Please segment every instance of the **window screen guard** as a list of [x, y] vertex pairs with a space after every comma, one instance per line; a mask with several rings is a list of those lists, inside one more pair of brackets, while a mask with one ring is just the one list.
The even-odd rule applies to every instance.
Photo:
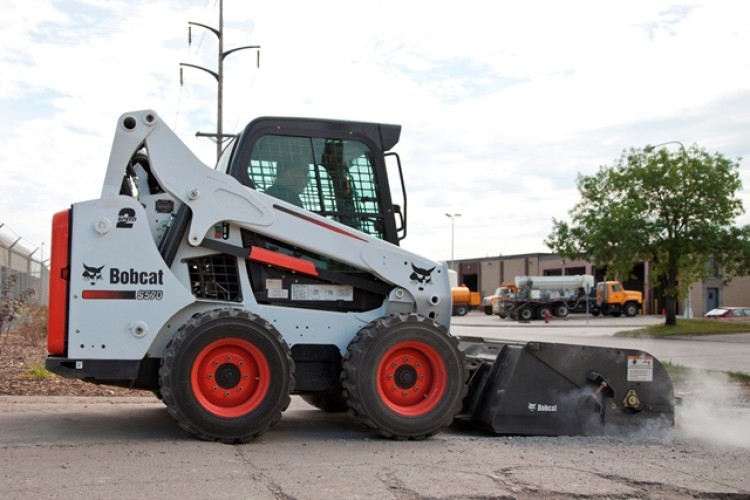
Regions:
[[294, 166], [307, 168], [309, 181], [300, 196], [304, 208], [379, 238], [384, 238], [382, 203], [379, 194], [372, 154], [368, 147], [359, 141], [336, 139], [267, 135], [258, 139], [252, 151], [248, 168], [248, 175], [257, 190], [264, 192], [276, 182], [279, 166], [285, 167]]

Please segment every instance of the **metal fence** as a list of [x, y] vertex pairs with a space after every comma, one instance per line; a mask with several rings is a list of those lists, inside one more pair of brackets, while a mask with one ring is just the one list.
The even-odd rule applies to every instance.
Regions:
[[33, 289], [35, 294], [28, 301], [41, 305], [47, 305], [49, 285], [49, 259], [45, 254], [44, 244], [34, 245], [24, 239], [0, 221], [0, 282], [4, 282], [11, 275], [15, 274], [16, 278], [12, 292], [15, 297], [26, 290]]

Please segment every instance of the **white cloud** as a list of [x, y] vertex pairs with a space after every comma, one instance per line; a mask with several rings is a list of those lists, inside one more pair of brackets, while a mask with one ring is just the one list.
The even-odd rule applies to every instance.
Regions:
[[[225, 2], [225, 49], [261, 44], [261, 66], [257, 69], [255, 51], [240, 51], [225, 58], [225, 129], [238, 130], [253, 117], [264, 114], [328, 117], [403, 124], [399, 146], [409, 190], [409, 236], [404, 246], [434, 258], [450, 258], [450, 221], [444, 213], [462, 213], [455, 226], [457, 258], [542, 251], [553, 217], [564, 217], [576, 200], [575, 177], [616, 160], [624, 149], [671, 140], [694, 143], [731, 156], [749, 156], [746, 135], [750, 113], [750, 30], [746, 25], [750, 6], [732, 1], [536, 2], [499, 3], [489, 10], [487, 2], [384, 1], [372, 6], [337, 0], [314, 2], [292, 0], [260, 3]], [[212, 162], [216, 147], [193, 134], [214, 129], [216, 84], [209, 74], [190, 68], [184, 70], [184, 87], [178, 82], [180, 61], [216, 69], [217, 39], [201, 27], [192, 27], [192, 46], [187, 46], [187, 21], [218, 26], [217, 1], [99, 1], [3, 0], [0, 24], [0, 161], [3, 171], [0, 219], [32, 243], [49, 242], [49, 217], [72, 202], [98, 196], [117, 117], [130, 109], [155, 108], [204, 161]], [[746, 159], [741, 168], [746, 187], [750, 181]]]

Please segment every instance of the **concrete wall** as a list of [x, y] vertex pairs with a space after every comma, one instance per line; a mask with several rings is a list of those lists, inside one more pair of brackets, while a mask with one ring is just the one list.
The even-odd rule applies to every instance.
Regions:
[[729, 283], [729, 284], [723, 287], [723, 297], [721, 291], [719, 295], [719, 306], [743, 306], [750, 307], [750, 276], [733, 278]]

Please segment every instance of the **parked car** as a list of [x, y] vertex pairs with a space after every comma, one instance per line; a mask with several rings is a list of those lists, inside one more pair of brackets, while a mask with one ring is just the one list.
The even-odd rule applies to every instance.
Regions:
[[718, 307], [707, 312], [704, 316], [704, 318], [712, 319], [731, 320], [750, 320], [750, 307]]

